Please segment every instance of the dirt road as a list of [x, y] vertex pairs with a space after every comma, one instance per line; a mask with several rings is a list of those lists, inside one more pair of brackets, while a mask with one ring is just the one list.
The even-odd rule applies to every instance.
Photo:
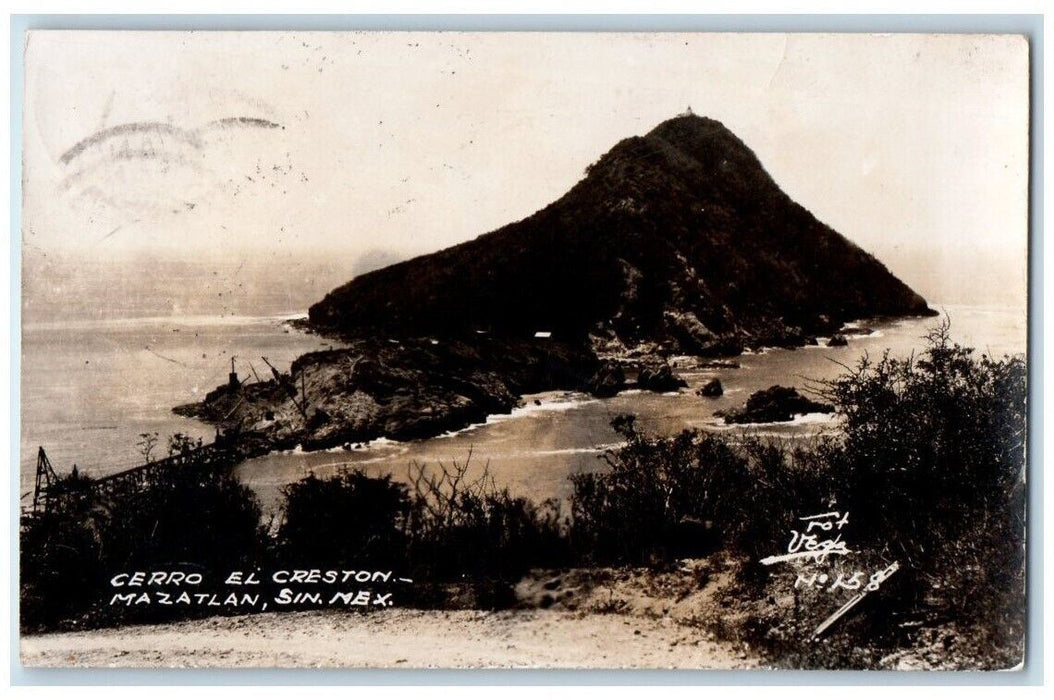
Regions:
[[270, 613], [88, 631], [22, 637], [21, 658], [25, 666], [132, 667], [359, 667], [424, 668], [752, 668], [757, 663], [735, 647], [708, 639], [706, 632], [671, 619], [551, 610], [479, 611], [430, 611], [393, 609], [365, 615], [336, 611]]

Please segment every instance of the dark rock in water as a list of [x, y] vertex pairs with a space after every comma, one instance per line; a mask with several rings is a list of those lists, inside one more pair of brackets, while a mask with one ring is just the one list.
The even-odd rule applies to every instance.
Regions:
[[839, 334], [835, 334], [828, 340], [827, 345], [829, 347], [838, 347], [847, 346], [848, 342], [844, 335]]
[[757, 328], [753, 338], [756, 347], [782, 348], [793, 349], [805, 344], [806, 335], [800, 326], [792, 324], [781, 318], [774, 320], [767, 320]]
[[676, 311], [666, 310], [663, 315], [665, 327], [664, 334], [676, 340], [679, 348], [694, 352], [698, 352], [707, 347], [715, 340], [714, 333], [707, 328], [692, 311]]
[[873, 334], [875, 329], [864, 326], [856, 326], [848, 327], [840, 328], [839, 333], [843, 335], [852, 335], [867, 336]]
[[204, 410], [204, 404], [199, 401], [194, 403], [183, 404], [175, 406], [171, 409], [174, 414], [189, 418], [204, 420], [208, 420]]
[[818, 346], [818, 340], [816, 336], [809, 336], [805, 338], [805, 344], [809, 346]]
[[657, 392], [671, 392], [687, 386], [687, 382], [673, 373], [672, 369], [666, 362], [645, 365], [640, 371], [637, 382], [638, 387], [642, 389]]
[[717, 412], [728, 424], [787, 422], [793, 420], [794, 416], [809, 413], [833, 413], [834, 406], [813, 401], [801, 395], [796, 389], [775, 385], [768, 389], [759, 391], [752, 394], [743, 408], [726, 412]]
[[723, 387], [719, 379], [713, 378], [697, 391], [698, 395], [706, 397], [718, 397], [723, 395]]
[[619, 393], [626, 385], [625, 373], [619, 363], [607, 360], [589, 381], [587, 388], [592, 395], [602, 398], [612, 397]]

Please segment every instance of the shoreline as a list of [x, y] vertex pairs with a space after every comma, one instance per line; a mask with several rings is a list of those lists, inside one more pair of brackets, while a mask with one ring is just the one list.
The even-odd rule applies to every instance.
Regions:
[[[267, 325], [274, 324], [277, 329], [278, 337], [310, 337], [315, 334], [307, 334], [298, 328], [289, 328], [296, 325], [296, 315], [291, 313], [282, 313], [256, 316], [237, 317], [241, 320], [250, 320], [255, 326], [260, 324]], [[975, 308], [986, 317], [997, 311], [1001, 311], [1007, 320], [1002, 322], [1002, 325], [1012, 324], [1016, 317], [1015, 310], [1001, 306], [976, 307], [972, 305], [938, 304], [934, 303], [934, 307], [952, 313], [953, 324], [960, 318], [970, 319], [974, 317], [968, 314], [962, 315], [967, 311]], [[510, 412], [491, 414], [478, 422], [472, 422], [457, 431], [449, 432], [437, 435], [429, 440], [444, 440], [456, 437], [463, 432], [470, 433], [490, 427], [492, 423], [498, 423], [505, 422], [517, 417], [521, 409], [514, 409]], [[742, 370], [744, 374], [752, 372], [753, 368], [749, 360], [765, 355], [771, 355], [774, 351], [766, 349], [761, 353], [744, 353], [738, 358], [742, 363]], [[103, 471], [99, 472], [104, 475], [109, 472], [105, 469], [96, 465], [83, 454], [75, 453], [66, 458], [72, 463], [76, 462], [81, 463], [83, 472], [84, 462], [88, 462], [87, 468], [90, 473], [97, 467]], [[965, 327], [960, 320], [957, 326], [960, 332], [965, 331], [964, 343], [977, 340], [978, 334], [973, 326], [977, 325], [968, 321]], [[888, 331], [884, 332], [880, 331], [869, 336], [849, 336], [850, 348], [857, 342], [869, 340], [873, 343], [877, 336], [885, 341]], [[806, 350], [823, 352], [828, 349], [823, 346], [806, 346], [795, 349], [788, 349], [778, 355], [785, 355]], [[850, 326], [869, 325], [876, 328], [885, 328], [885, 325], [864, 319], [849, 322], [845, 325]], [[764, 424], [770, 429], [780, 434], [785, 433], [784, 425], [793, 429], [795, 423], [775, 423], [773, 424]], [[693, 420], [688, 427], [701, 427], [705, 429], [712, 429], [723, 433], [729, 430], [723, 426], [707, 426]], [[905, 323], [912, 324], [912, 318], [900, 318], [896, 319], [884, 319], [889, 322], [890, 328], [895, 328]], [[195, 419], [183, 419], [189, 424], [195, 424], [201, 427], [203, 435], [212, 429], [210, 425]], [[671, 362], [678, 361], [674, 371], [679, 372], [684, 370], [695, 371], [690, 367], [681, 367], [683, 357], [676, 356], [669, 358]], [[23, 483], [28, 479], [31, 487], [32, 469], [31, 465], [22, 464], [22, 472], [29, 470], [29, 475], [23, 474]], [[167, 404], [158, 407], [158, 409], [178, 420], [182, 417], [172, 413]], [[628, 388], [619, 394], [619, 396], [628, 396], [641, 392], [637, 389]], [[286, 451], [279, 450], [269, 452], [261, 457], [279, 456]], [[344, 452], [340, 445], [336, 445], [325, 451]], [[974, 346], [987, 349], [987, 343], [972, 342]], [[996, 339], [991, 342], [1005, 346], [1008, 341]], [[128, 322], [142, 322], [144, 318], [128, 319]], [[725, 393], [728, 397], [740, 390], [734, 389]], [[49, 441], [44, 441], [42, 444], [51, 451]], [[152, 425], [144, 424], [141, 429], [150, 429]], [[151, 322], [163, 320], [159, 318], [149, 318]], [[998, 350], [990, 354], [997, 355], [1005, 350]], [[131, 457], [121, 457], [127, 461], [136, 459]], [[383, 441], [374, 440], [373, 444], [383, 444]], [[1004, 352], [1013, 352], [1015, 348], [1011, 347]], [[755, 429], [763, 427], [759, 424], [751, 427]], [[63, 451], [57, 448], [56, 452], [61, 456]], [[167, 321], [176, 321], [178, 317], [173, 317]], [[745, 400], [747, 395], [741, 395], [740, 399]], [[524, 405], [522, 408], [530, 409], [532, 407]], [[319, 450], [308, 450], [304, 452], [316, 452]], [[283, 331], [282, 328], [288, 328], [290, 332]], [[400, 440], [398, 444], [409, 444]], [[24, 443], [23, 452], [28, 449]], [[36, 441], [32, 452], [35, 454]], [[130, 447], [126, 452], [132, 454]], [[93, 367], [96, 361], [93, 356]], [[352, 450], [357, 454], [360, 450]], [[524, 399], [531, 399], [529, 395]], [[981, 326], [987, 329], [987, 325]], [[172, 334], [176, 337], [180, 334]], [[24, 382], [30, 380], [24, 378]], [[225, 317], [222, 321], [227, 322]], [[296, 447], [291, 445], [290, 449]], [[983, 336], [988, 337], [989, 333]], [[34, 332], [32, 328], [29, 332]], [[378, 458], [383, 460], [383, 456]], [[68, 451], [68, 447], [64, 448]]]
[[[599, 349], [596, 340], [589, 349], [555, 341], [489, 337], [440, 340], [424, 337], [381, 340], [351, 339], [312, 325], [307, 318], [288, 319], [282, 324], [300, 334], [329, 338], [345, 347], [303, 354], [292, 362], [289, 372], [270, 380], [219, 385], [198, 401], [172, 406], [172, 412], [224, 431], [233, 430], [246, 459], [297, 449], [307, 452], [365, 445], [378, 440], [402, 442], [448, 438], [546, 407], [531, 398], [540, 394], [579, 395], [585, 401], [566, 401], [569, 407], [640, 390], [673, 395], [688, 384], [681, 375], [705, 368], [739, 368], [738, 357], [821, 346], [814, 336], [775, 346], [740, 347], [737, 353], [672, 355], [653, 342], [615, 351]], [[864, 325], [882, 327], [900, 321], [927, 318], [938, 314], [930, 308], [927, 313], [857, 319], [841, 322], [831, 337], [854, 338], [882, 337], [882, 332]], [[488, 349], [519, 356], [517, 361], [483, 360]], [[646, 367], [662, 371], [646, 385], [640, 375]], [[432, 384], [426, 379], [438, 369], [445, 378]], [[365, 381], [357, 368], [361, 360], [368, 368]], [[308, 404], [309, 388], [312, 402], [321, 395], [321, 405]], [[538, 363], [550, 365], [539, 373]], [[445, 347], [460, 348], [451, 354]]]

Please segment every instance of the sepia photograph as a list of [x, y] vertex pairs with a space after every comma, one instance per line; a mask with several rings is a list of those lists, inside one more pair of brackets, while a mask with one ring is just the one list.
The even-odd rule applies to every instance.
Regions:
[[21, 347], [17, 580], [19, 660], [26, 668], [141, 668], [602, 669], [1021, 671], [1027, 652], [1030, 40], [1018, 34], [833, 33], [33, 30], [25, 32], [21, 145]]

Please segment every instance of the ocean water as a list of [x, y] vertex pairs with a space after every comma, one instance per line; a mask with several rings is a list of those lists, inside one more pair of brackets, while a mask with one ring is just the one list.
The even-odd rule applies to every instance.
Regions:
[[[688, 388], [672, 394], [628, 391], [604, 400], [573, 392], [551, 392], [525, 397], [524, 405], [511, 414], [493, 416], [484, 423], [432, 439], [402, 443], [389, 440], [313, 453], [296, 450], [252, 459], [235, 468], [238, 477], [254, 489], [269, 512], [277, 508], [283, 486], [313, 472], [323, 477], [349, 467], [405, 479], [411, 464], [433, 469], [439, 464], [468, 463], [471, 475], [479, 475], [485, 467], [498, 486], [539, 500], [568, 497], [571, 473], [601, 468], [604, 451], [619, 444], [610, 419], [621, 413], [635, 413], [645, 431], [668, 435], [689, 427], [717, 431], [742, 430], [794, 438], [832, 428], [829, 416], [802, 416], [792, 423], [729, 428], [713, 412], [742, 405], [752, 392], [777, 384], [802, 387], [811, 380], [832, 379], [866, 353], [877, 358], [885, 350], [904, 357], [924, 346], [923, 335], [938, 322], [936, 318], [861, 323], [874, 331], [868, 336], [850, 336], [846, 348], [811, 347], [741, 355], [739, 369], [702, 369], [690, 358], [674, 358], [676, 372], [688, 382]], [[158, 432], [162, 437], [178, 432], [210, 441], [213, 428], [171, 413], [171, 406], [196, 400], [226, 380], [232, 355], [239, 375], [268, 372], [261, 355], [283, 371], [300, 354], [334, 345], [330, 340], [289, 329], [282, 316], [201, 316], [41, 322], [24, 325], [22, 343], [22, 420], [20, 465], [23, 501], [31, 496], [37, 446], [43, 446], [60, 474], [76, 464], [81, 471], [97, 477], [143, 462], [136, 445], [140, 432]], [[1025, 353], [1026, 323], [1023, 310], [999, 307], [936, 305], [950, 317], [952, 336], [961, 343], [993, 355]], [[717, 376], [726, 392], [718, 399], [699, 397], [693, 391]]]
[[[285, 322], [295, 313], [258, 317], [234, 316], [180, 316], [25, 323], [22, 330], [21, 420], [20, 459], [23, 495], [32, 488], [38, 446], [43, 446], [57, 472], [68, 472], [75, 463], [79, 470], [92, 476], [103, 476], [144, 462], [136, 444], [141, 433], [159, 433], [162, 441], [176, 432], [211, 442], [215, 432], [209, 425], [171, 413], [171, 407], [197, 400], [226, 380], [233, 355], [238, 374], [271, 374], [261, 357], [265, 357], [283, 372], [299, 354], [332, 346], [332, 341], [293, 330]], [[151, 456], [164, 456], [164, 445], [160, 443]]]

